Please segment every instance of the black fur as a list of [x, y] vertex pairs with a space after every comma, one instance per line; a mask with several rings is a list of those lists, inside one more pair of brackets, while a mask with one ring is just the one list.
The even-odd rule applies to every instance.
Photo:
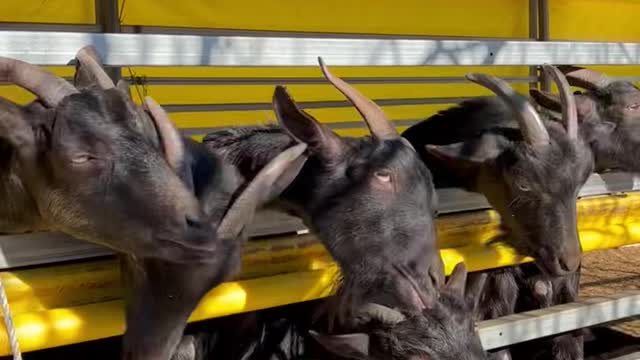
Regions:
[[[562, 123], [543, 118], [551, 140], [549, 146], [542, 151], [533, 150], [525, 143], [511, 112], [500, 98], [488, 97], [466, 101], [455, 107], [443, 111], [405, 131], [402, 135], [414, 145], [429, 168], [433, 171], [436, 187], [461, 187], [484, 194], [495, 209], [500, 213], [503, 225], [509, 232], [500, 240], [505, 241], [522, 254], [533, 256], [538, 266], [528, 265], [491, 271], [480, 304], [479, 319], [489, 319], [513, 313], [573, 301], [577, 298], [578, 284], [574, 280], [580, 273], [559, 264], [557, 255], [571, 244], [578, 246], [576, 218], [576, 199], [578, 192], [594, 168], [593, 156], [586, 141], [581, 137], [576, 141], [569, 141]], [[566, 291], [569, 295], [545, 300], [532, 296], [532, 286], [539, 278], [552, 281], [553, 291]], [[424, 145], [446, 145], [459, 144], [450, 153], [452, 157], [444, 159], [429, 151]], [[570, 341], [568, 345], [554, 351], [556, 355], [564, 349], [581, 348], [582, 342]], [[523, 352], [517, 358], [526, 358], [531, 353]], [[555, 359], [568, 359], [558, 355]], [[577, 355], [571, 359], [581, 358]]]

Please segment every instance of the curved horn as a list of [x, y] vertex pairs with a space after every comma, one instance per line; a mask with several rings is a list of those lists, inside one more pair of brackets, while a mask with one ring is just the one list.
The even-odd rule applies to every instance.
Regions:
[[368, 323], [371, 319], [375, 319], [383, 323], [392, 325], [401, 322], [405, 320], [405, 316], [398, 311], [382, 305], [374, 303], [367, 303], [355, 314], [356, 320], [356, 325], [364, 324]]
[[279, 195], [295, 178], [305, 163], [308, 156], [304, 154], [308, 145], [302, 143], [291, 147], [281, 153], [277, 156], [261, 169], [255, 177], [233, 203], [220, 223], [217, 232], [218, 236], [223, 239], [233, 239], [240, 235], [244, 227], [251, 222], [257, 208]]
[[20, 86], [28, 90], [40, 98], [44, 104], [50, 107], [56, 107], [61, 100], [67, 96], [79, 92], [72, 85], [65, 80], [56, 76], [53, 74], [38, 67], [19, 60], [4, 57], [0, 57], [0, 81], [9, 82]]
[[569, 139], [573, 140], [577, 139], [578, 133], [578, 118], [576, 102], [575, 98], [571, 92], [570, 86], [566, 78], [559, 69], [553, 66], [545, 64], [543, 67], [543, 71], [547, 73], [554, 81], [558, 87], [562, 108], [562, 118], [566, 128]]
[[380, 107], [346, 82], [332, 74], [327, 67], [321, 57], [317, 57], [324, 77], [346, 97], [354, 106], [362, 116], [367, 124], [372, 135], [376, 138], [382, 140], [399, 138], [400, 136], [394, 127]]
[[514, 113], [525, 141], [532, 146], [536, 147], [549, 145], [549, 135], [537, 112], [531, 104], [526, 99], [515, 92], [505, 81], [491, 75], [472, 73], [466, 75], [466, 78], [471, 81], [487, 88], [503, 99], [507, 105]]
[[530, 88], [529, 93], [531, 97], [536, 103], [544, 108], [557, 112], [562, 112], [562, 106], [561, 101], [558, 96], [550, 92], [540, 90], [536, 88]]
[[85, 46], [77, 52], [76, 57], [79, 61], [79, 65], [85, 67], [89, 74], [94, 77], [97, 83], [101, 89], [110, 89], [115, 87], [113, 80], [108, 76], [104, 70], [100, 58], [94, 46]]
[[179, 132], [177, 130], [163, 108], [158, 104], [148, 95], [145, 99], [146, 105], [156, 126], [157, 131], [160, 136], [166, 160], [174, 171], [179, 174], [181, 174], [185, 151], [183, 142]]
[[558, 66], [558, 68], [566, 77], [570, 85], [579, 87], [590, 90], [596, 90], [606, 86], [611, 83], [611, 79], [599, 72], [593, 70], [575, 66], [567, 65]]

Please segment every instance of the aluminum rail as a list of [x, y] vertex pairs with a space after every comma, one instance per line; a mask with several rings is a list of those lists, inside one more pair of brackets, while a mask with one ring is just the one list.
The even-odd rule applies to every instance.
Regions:
[[[44, 232], [40, 233], [0, 236], [0, 269], [4, 269], [30, 265], [34, 265], [78, 259], [103, 256], [112, 254], [110, 250], [93, 244], [77, 240], [65, 235], [54, 233]], [[592, 174], [579, 193], [580, 197], [604, 196], [614, 194], [629, 192], [635, 192], [640, 190], [640, 177], [625, 173]], [[277, 211], [270, 210], [258, 212], [256, 218], [249, 228], [249, 235], [253, 237], [270, 236], [304, 232], [308, 230], [300, 219]], [[439, 207], [440, 214], [450, 214], [491, 208], [486, 199], [482, 194], [470, 192], [457, 188], [438, 189]]]
[[618, 357], [610, 359], [611, 360], [639, 360], [640, 358], [640, 351], [638, 352], [636, 352]]
[[490, 350], [514, 344], [571, 331], [626, 318], [640, 315], [640, 290], [622, 292], [604, 297], [594, 297], [571, 303], [515, 314], [492, 320], [488, 320], [478, 323], [478, 330], [484, 350]]
[[[622, 319], [640, 314], [640, 290], [601, 298], [584, 299], [578, 302], [508, 316], [478, 323], [478, 329], [483, 347], [487, 350], [511, 344]], [[321, 269], [288, 273], [224, 283], [213, 289], [204, 297], [189, 319], [190, 322], [269, 308], [293, 302], [314, 300], [332, 295], [332, 283], [337, 273], [337, 267], [329, 266]], [[108, 298], [98, 302], [78, 303], [66, 307], [48, 308], [38, 302], [37, 309], [24, 312], [17, 312], [14, 316], [17, 333], [24, 351], [32, 351], [121, 335], [124, 329], [124, 303], [119, 299]], [[0, 332], [0, 355], [7, 355], [9, 350], [6, 334]]]
[[78, 49], [86, 45], [94, 45], [102, 56], [106, 65], [115, 66], [317, 66], [317, 56], [323, 56], [327, 63], [334, 66], [362, 66], [383, 65], [406, 66], [435, 65], [448, 66], [457, 65], [505, 65], [530, 66], [542, 64], [625, 65], [640, 64], [640, 43], [574, 42], [556, 42], [487, 40], [386, 39], [367, 38], [363, 39], [295, 37], [219, 36], [144, 34], [13, 31], [0, 31], [0, 55], [18, 58], [31, 63], [43, 65], [63, 65], [73, 58]]

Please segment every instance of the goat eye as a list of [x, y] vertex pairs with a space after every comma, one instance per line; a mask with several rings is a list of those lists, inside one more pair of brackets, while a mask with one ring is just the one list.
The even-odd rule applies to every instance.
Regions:
[[73, 157], [70, 161], [74, 164], [81, 164], [85, 163], [89, 161], [94, 158], [91, 155], [87, 154], [81, 154], [83, 155], [78, 155]]
[[520, 184], [517, 184], [518, 189], [524, 192], [526, 192], [530, 191], [530, 189], [527, 185], [519, 183]]
[[381, 171], [376, 171], [374, 175], [382, 182], [387, 183], [391, 182], [391, 174], [389, 171], [379, 170]]
[[640, 104], [632, 104], [625, 107], [629, 110], [638, 110], [640, 108]]

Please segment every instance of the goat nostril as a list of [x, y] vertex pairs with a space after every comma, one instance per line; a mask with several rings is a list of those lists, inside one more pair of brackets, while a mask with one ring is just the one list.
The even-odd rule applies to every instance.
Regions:
[[192, 218], [188, 216], [185, 217], [187, 227], [199, 229], [203, 228], [203, 224], [201, 221], [195, 220]]
[[570, 257], [566, 258], [558, 258], [558, 262], [561, 269], [567, 272], [572, 272], [576, 271], [579, 266], [580, 261], [581, 260]]
[[441, 286], [443, 281], [436, 270], [432, 268], [431, 268], [429, 272], [429, 276], [432, 283], [432, 285], [433, 285], [437, 288]]

